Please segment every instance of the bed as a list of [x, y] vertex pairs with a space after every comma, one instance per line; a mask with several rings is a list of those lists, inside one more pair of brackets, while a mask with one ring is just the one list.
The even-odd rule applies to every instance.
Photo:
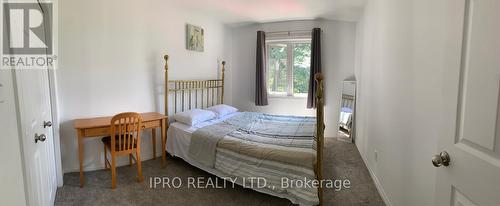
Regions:
[[[323, 86], [322, 77], [319, 73], [316, 78], [318, 84], [317, 101], [317, 117], [308, 117], [273, 115], [253, 112], [236, 112], [196, 124], [192, 126], [179, 122], [174, 122], [169, 125], [167, 134], [166, 149], [170, 155], [181, 158], [192, 165], [222, 178], [234, 178], [237, 184], [271, 195], [288, 199], [294, 204], [307, 205], [322, 205], [322, 187], [291, 186], [283, 187], [283, 180], [290, 181], [301, 181], [322, 180], [322, 155], [324, 134], [323, 107]], [[169, 91], [165, 97], [165, 110], [172, 114], [181, 113], [192, 109], [205, 108], [223, 103], [224, 95], [224, 82], [225, 62], [222, 62], [222, 78], [207, 80], [168, 80], [168, 56], [165, 55], [165, 91]], [[251, 179], [255, 177], [264, 178], [266, 183], [262, 186], [255, 185], [259, 179]]]
[[353, 114], [354, 102], [354, 96], [350, 95], [343, 94], [342, 97], [341, 107], [340, 111], [339, 128], [344, 130], [348, 132], [350, 134], [352, 127]]
[[339, 126], [340, 128], [345, 130], [349, 132], [351, 131], [352, 125], [352, 118], [353, 110], [350, 108], [346, 107], [342, 107], [340, 113], [340, 117]]

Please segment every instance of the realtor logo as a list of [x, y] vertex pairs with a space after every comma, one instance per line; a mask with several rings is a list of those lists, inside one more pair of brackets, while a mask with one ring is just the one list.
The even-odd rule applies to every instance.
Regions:
[[52, 3], [3, 3], [3, 12], [3, 55], [52, 55], [53, 50], [52, 46]]

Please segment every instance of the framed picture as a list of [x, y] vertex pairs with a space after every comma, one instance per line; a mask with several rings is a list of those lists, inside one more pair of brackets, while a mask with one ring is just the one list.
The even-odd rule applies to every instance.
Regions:
[[197, 51], [202, 52], [204, 51], [204, 29], [198, 26], [187, 24], [186, 27], [186, 49], [189, 50]]

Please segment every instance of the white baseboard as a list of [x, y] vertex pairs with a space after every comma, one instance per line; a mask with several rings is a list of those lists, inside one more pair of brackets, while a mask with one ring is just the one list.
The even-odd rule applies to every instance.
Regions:
[[393, 205], [389, 199], [387, 195], [382, 187], [378, 178], [373, 171], [373, 169], [369, 167], [369, 165], [367, 159], [360, 153], [360, 155], [366, 166], [369, 172], [371, 177], [373, 180], [378, 191], [378, 192], [382, 198], [382, 199], [386, 205], [387, 206], [391, 206]]
[[[88, 166], [83, 169], [86, 172], [91, 171], [100, 170], [104, 169], [104, 162], [101, 162], [103, 163], [97, 166]], [[119, 159], [117, 162], [117, 166], [122, 166], [129, 165], [129, 161], [128, 158], [122, 158], [124, 159]], [[153, 154], [149, 152], [150, 153], [141, 154], [141, 161], [143, 161], [153, 159]], [[63, 172], [63, 173], [80, 172], [78, 164], [76, 167], [70, 168], [66, 168]], [[158, 153], [157, 151], [156, 158], [160, 158], [162, 157], [162, 153], [160, 152]]]

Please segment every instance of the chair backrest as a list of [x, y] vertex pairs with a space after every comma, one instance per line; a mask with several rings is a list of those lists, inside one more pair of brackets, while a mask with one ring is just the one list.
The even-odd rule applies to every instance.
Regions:
[[111, 121], [111, 151], [116, 152], [125, 151], [134, 149], [134, 145], [137, 145], [137, 148], [139, 148], [140, 142], [140, 138], [142, 127], [142, 117], [139, 113], [131, 112], [124, 112], [126, 113], [121, 113], [114, 116]]

